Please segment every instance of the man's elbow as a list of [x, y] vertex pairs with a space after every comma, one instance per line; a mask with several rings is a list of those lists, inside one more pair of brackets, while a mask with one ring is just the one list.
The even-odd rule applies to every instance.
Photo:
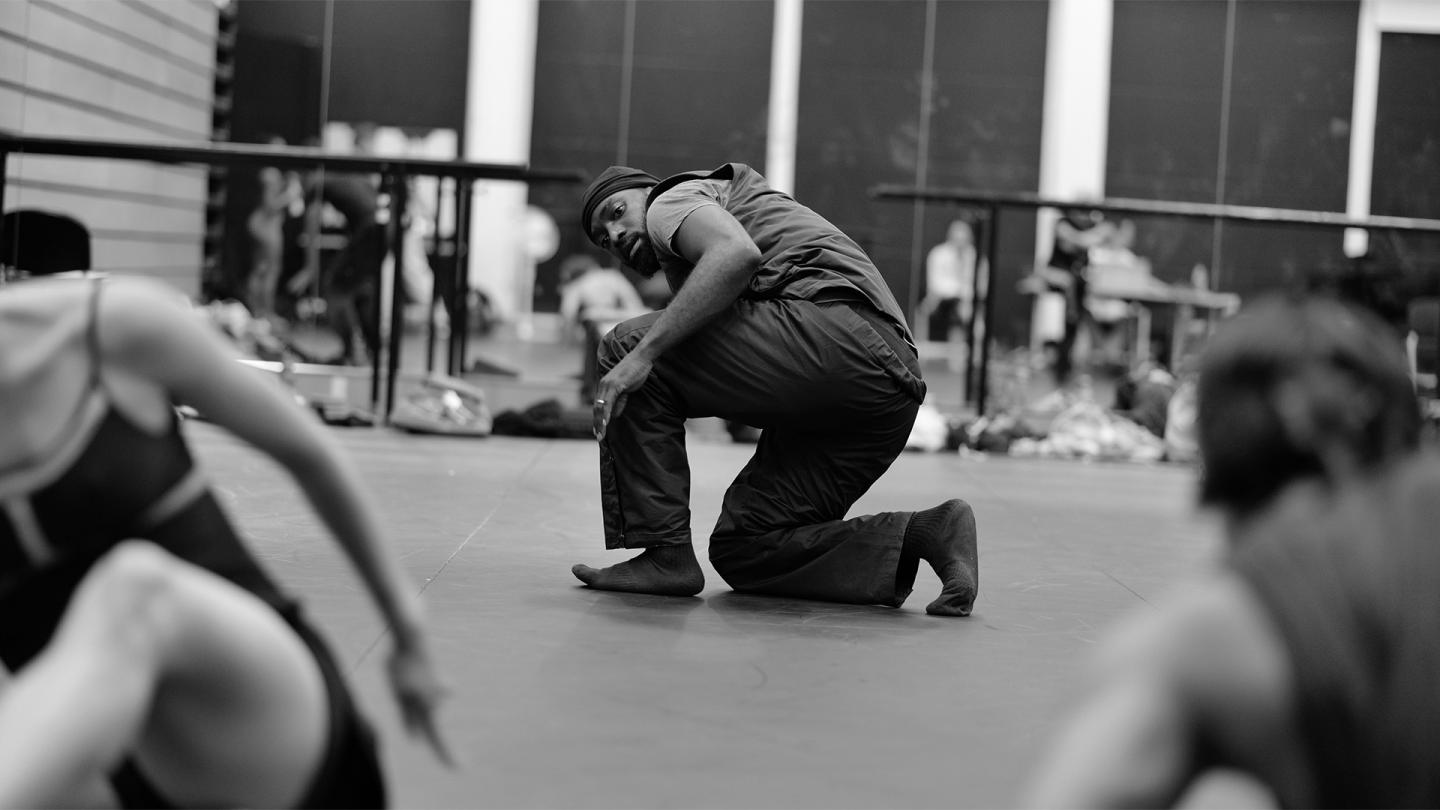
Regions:
[[728, 275], [733, 283], [742, 287], [748, 284], [750, 279], [760, 270], [762, 262], [762, 256], [757, 246], [747, 240], [743, 242], [738, 241], [727, 246], [725, 266], [729, 269]]

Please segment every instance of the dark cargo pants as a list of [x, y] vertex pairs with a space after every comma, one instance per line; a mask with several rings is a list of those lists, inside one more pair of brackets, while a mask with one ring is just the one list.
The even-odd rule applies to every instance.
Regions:
[[[904, 530], [912, 512], [893, 512], [844, 519], [846, 513], [903, 451], [925, 390], [914, 352], [898, 333], [861, 305], [784, 299], [738, 302], [704, 329], [657, 360], [647, 381], [630, 395], [622, 415], [610, 423], [599, 450], [606, 548], [636, 548], [690, 543], [689, 471], [685, 445], [685, 419], [713, 415], [763, 429], [756, 453], [729, 488], [708, 548], [712, 566], [734, 590], [866, 604], [900, 604], [909, 590], [897, 594], [895, 578]], [[620, 324], [600, 342], [599, 359], [602, 375], [639, 342], [659, 314], [655, 312]]]

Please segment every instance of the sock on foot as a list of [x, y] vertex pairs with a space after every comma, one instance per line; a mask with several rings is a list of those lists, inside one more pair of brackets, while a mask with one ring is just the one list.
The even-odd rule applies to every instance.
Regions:
[[961, 500], [955, 499], [930, 509], [914, 513], [906, 529], [902, 545], [901, 566], [921, 558], [931, 565], [942, 582], [942, 591], [939, 597], [927, 605], [926, 612], [934, 615], [965, 616], [970, 614], [978, 589], [978, 562], [977, 539], [973, 513], [968, 504]]
[[571, 571], [586, 585], [594, 589], [692, 597], [704, 589], [704, 577], [691, 545], [648, 547], [634, 558], [602, 569], [596, 569], [582, 564], [573, 566]]

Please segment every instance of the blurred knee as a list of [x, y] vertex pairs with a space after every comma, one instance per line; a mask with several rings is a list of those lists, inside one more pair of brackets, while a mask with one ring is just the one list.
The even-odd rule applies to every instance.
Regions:
[[72, 604], [84, 626], [97, 629], [110, 641], [126, 645], [157, 642], [172, 631], [179, 615], [179, 581], [184, 571], [178, 560], [154, 544], [138, 540], [129, 540], [118, 545], [97, 562], [85, 579]]

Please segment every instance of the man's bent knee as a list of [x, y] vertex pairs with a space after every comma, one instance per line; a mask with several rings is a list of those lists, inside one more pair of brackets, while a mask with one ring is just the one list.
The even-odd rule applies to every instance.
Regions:
[[633, 349], [645, 335], [660, 313], [652, 312], [621, 322], [599, 339], [597, 354], [602, 371], [608, 371]]
[[723, 538], [712, 534], [708, 549], [709, 561], [716, 572], [733, 590], [746, 591], [754, 578], [749, 572], [759, 561], [754, 549], [741, 538]]

